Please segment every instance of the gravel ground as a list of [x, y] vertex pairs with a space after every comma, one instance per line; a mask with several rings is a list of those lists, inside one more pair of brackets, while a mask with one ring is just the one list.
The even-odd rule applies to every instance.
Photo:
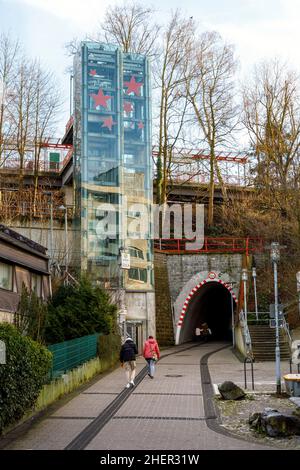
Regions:
[[222, 423], [221, 425], [232, 432], [245, 438], [252, 441], [262, 443], [284, 449], [300, 449], [300, 436], [295, 436], [283, 438], [274, 438], [267, 436], [263, 436], [251, 430], [248, 421], [250, 415], [255, 412], [261, 412], [265, 407], [273, 408], [281, 412], [288, 413], [290, 414], [296, 410], [296, 406], [285, 396], [279, 398], [274, 395], [265, 393], [257, 394], [248, 393], [245, 399], [233, 401], [231, 400], [224, 400], [218, 397], [214, 397], [219, 410]]

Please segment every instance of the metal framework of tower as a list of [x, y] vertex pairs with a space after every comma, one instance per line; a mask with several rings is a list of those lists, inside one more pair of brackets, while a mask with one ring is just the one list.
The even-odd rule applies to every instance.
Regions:
[[[179, 148], [172, 149], [171, 157], [167, 166], [167, 171], [168, 179], [174, 183], [190, 183], [207, 184], [210, 179], [210, 153], [206, 150]], [[228, 186], [238, 186], [243, 187], [251, 184], [251, 160], [250, 155], [245, 152], [227, 151], [215, 151], [215, 158], [222, 180], [221, 182], [216, 170], [214, 179], [216, 184], [222, 183]], [[159, 155], [159, 149], [154, 146], [152, 154], [155, 162]]]

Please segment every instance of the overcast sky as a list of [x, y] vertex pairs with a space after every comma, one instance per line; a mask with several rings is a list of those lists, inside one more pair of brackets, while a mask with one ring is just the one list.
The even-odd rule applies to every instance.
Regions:
[[[284, 59], [295, 69], [300, 72], [299, 54], [300, 34], [300, 0], [183, 0], [156, 0], [142, 3], [155, 7], [158, 12], [158, 18], [166, 18], [167, 14], [171, 9], [180, 8], [184, 5], [184, 13], [199, 22], [201, 30], [213, 29], [219, 31], [226, 40], [234, 44], [240, 62], [242, 75], [246, 76], [254, 63], [265, 58], [278, 56]], [[106, 7], [119, 2], [112, 0], [0, 0], [0, 32], [10, 32], [12, 36], [17, 37], [24, 46], [28, 54], [33, 57], [39, 57], [44, 65], [56, 73], [66, 99], [65, 112], [66, 120], [69, 108], [68, 101], [69, 79], [65, 71], [70, 62], [64, 51], [64, 44], [75, 37], [83, 38], [87, 34], [91, 35], [95, 31], [104, 14]]]

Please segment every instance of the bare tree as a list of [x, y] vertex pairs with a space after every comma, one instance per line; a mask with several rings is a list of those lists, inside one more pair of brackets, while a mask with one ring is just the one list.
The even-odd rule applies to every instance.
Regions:
[[11, 118], [10, 120], [9, 108], [14, 95], [14, 88], [13, 84], [16, 74], [16, 67], [20, 52], [20, 48], [18, 42], [13, 40], [9, 35], [1, 34], [0, 37], [0, 166], [3, 164], [13, 150], [14, 147], [10, 141], [14, 132], [14, 128]]
[[62, 101], [61, 99], [60, 92], [55, 81], [55, 77], [50, 73], [42, 69], [40, 63], [34, 63], [34, 79], [35, 85], [33, 93], [34, 97], [32, 105], [32, 117], [33, 115], [32, 130], [33, 134], [32, 139], [34, 143], [34, 195], [33, 202], [35, 205], [37, 195], [40, 170], [40, 160], [42, 148], [42, 144], [46, 137], [51, 136], [54, 130], [54, 126], [60, 110]]
[[270, 62], [265, 62], [255, 67], [252, 81], [243, 89], [244, 115], [244, 123], [247, 129], [257, 160], [257, 183], [266, 188], [274, 195], [274, 189], [280, 189], [281, 196], [277, 199], [280, 206], [284, 200], [283, 196], [287, 196], [289, 188], [299, 188], [299, 164], [300, 128], [300, 109], [299, 80], [295, 73], [287, 68], [276, 59]]
[[209, 150], [210, 164], [208, 223], [209, 227], [213, 225], [214, 211], [214, 201], [215, 179], [216, 175], [222, 188], [224, 198], [226, 199], [226, 191], [216, 157], [218, 148], [225, 148], [231, 141], [238, 122], [238, 108], [234, 101], [234, 93], [235, 87], [233, 79], [236, 68], [236, 63], [233, 46], [225, 43], [217, 32], [206, 32], [201, 35], [199, 40], [195, 44], [193, 58], [186, 77], [186, 95], [193, 108], [196, 121], [201, 131], [205, 143]]
[[19, 187], [22, 191], [25, 166], [27, 163], [34, 174], [34, 192], [33, 203], [36, 198], [40, 168], [40, 159], [43, 140], [51, 135], [53, 131], [53, 127], [61, 105], [61, 101], [57, 85], [53, 76], [48, 72], [43, 70], [38, 61], [30, 61], [24, 56], [17, 67], [17, 73], [14, 82], [14, 97], [11, 102], [8, 110], [11, 122], [13, 123], [15, 131], [13, 137], [15, 143], [19, 161]]
[[136, 1], [124, 1], [122, 5], [117, 5], [109, 7], [106, 11], [104, 19], [100, 26], [100, 32], [97, 38], [100, 42], [104, 40], [109, 43], [117, 44], [121, 46], [124, 52], [130, 52], [151, 55], [155, 54], [155, 44], [160, 27], [153, 22], [153, 15], [154, 11], [152, 7], [147, 7]]
[[33, 63], [28, 63], [27, 58], [23, 57], [18, 66], [16, 78], [14, 81], [14, 90], [15, 94], [9, 109], [10, 118], [14, 125], [15, 129], [14, 139], [16, 143], [16, 149], [18, 153], [19, 163], [19, 188], [22, 192], [23, 186], [25, 161], [26, 159], [26, 154], [32, 133], [32, 108], [34, 100], [34, 89], [35, 85], [34, 78], [34, 67]]
[[191, 18], [187, 19], [183, 18], [179, 10], [176, 10], [173, 14], [163, 33], [160, 55], [155, 65], [154, 70], [155, 81], [158, 88], [159, 100], [159, 113], [157, 135], [158, 144], [157, 167], [157, 203], [162, 204], [167, 201], [167, 183], [171, 176], [170, 171], [172, 163], [174, 149], [176, 144], [183, 139], [183, 133], [187, 118], [188, 100], [186, 95], [183, 90], [186, 77], [186, 67], [191, 55], [192, 46], [195, 30], [195, 25]]

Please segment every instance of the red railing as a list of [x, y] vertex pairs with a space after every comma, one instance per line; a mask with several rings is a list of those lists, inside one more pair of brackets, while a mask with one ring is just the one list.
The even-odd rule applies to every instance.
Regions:
[[[210, 181], [210, 177], [209, 173], [205, 174], [189, 174], [188, 172], [181, 174], [172, 174], [172, 183], [174, 184], [178, 183], [179, 184], [185, 183], [190, 184], [194, 184], [192, 183], [207, 185]], [[250, 185], [251, 181], [250, 177], [234, 175], [224, 175], [223, 173], [222, 177], [223, 183], [229, 186], [233, 186], [244, 187]], [[215, 185], [220, 185], [219, 178], [218, 180], [217, 175], [214, 179]], [[155, 178], [156, 176], [155, 172], [154, 174]]]
[[[73, 148], [71, 145], [70, 147], [61, 149], [60, 154], [61, 161], [56, 162], [50, 161], [48, 156], [46, 160], [42, 158], [38, 163], [38, 173], [61, 173], [65, 167], [72, 157], [73, 153]], [[17, 157], [10, 157], [0, 163], [0, 172], [10, 173], [19, 172], [21, 165], [20, 159]], [[23, 171], [26, 175], [27, 173], [32, 174], [35, 169], [35, 161], [31, 158], [25, 158], [23, 161]]]
[[61, 166], [60, 170], [62, 171], [66, 166], [71, 159], [73, 155], [73, 146], [68, 152], [63, 161], [64, 162], [60, 162]]
[[66, 125], [65, 132], [66, 135], [67, 133], [73, 124], [74, 122], [74, 117], [75, 116], [71, 115]]
[[263, 251], [264, 247], [264, 243], [263, 239], [250, 237], [246, 238], [226, 237], [205, 237], [203, 245], [202, 247], [194, 241], [194, 247], [187, 247], [187, 243], [192, 243], [192, 240], [182, 239], [154, 239], [154, 248], [159, 251], [175, 253], [218, 253], [242, 253], [249, 254], [255, 252]]
[[[210, 160], [210, 152], [206, 149], [177, 148], [177, 147], [172, 150], [173, 157], [172, 160], [176, 162], [186, 163], [187, 159], [200, 160]], [[240, 164], [247, 164], [249, 157], [249, 152], [231, 151], [226, 151], [216, 151], [216, 160], [221, 161], [232, 162]], [[152, 150], [152, 154], [155, 159], [159, 154], [159, 146], [153, 146]]]

